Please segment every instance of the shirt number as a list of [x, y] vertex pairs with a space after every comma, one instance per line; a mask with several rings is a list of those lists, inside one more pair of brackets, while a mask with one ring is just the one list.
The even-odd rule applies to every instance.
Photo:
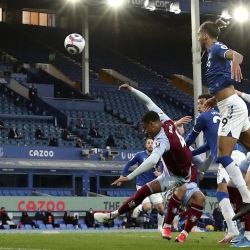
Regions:
[[182, 147], [185, 147], [186, 145], [185, 139], [176, 131], [175, 131], [177, 136], [178, 136], [180, 142]]
[[217, 123], [221, 121], [221, 118], [218, 116], [214, 116], [213, 119], [213, 123]]

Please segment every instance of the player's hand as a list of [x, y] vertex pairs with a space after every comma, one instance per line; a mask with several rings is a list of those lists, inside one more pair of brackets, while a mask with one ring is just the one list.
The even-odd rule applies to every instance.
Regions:
[[130, 91], [132, 88], [129, 84], [125, 83], [126, 84], [123, 84], [119, 86], [119, 90], [125, 90]]
[[185, 116], [180, 119], [176, 121], [175, 120], [175, 125], [178, 126], [182, 125], [183, 124], [187, 124], [191, 122], [192, 120], [192, 116]]
[[161, 175], [161, 172], [157, 170], [152, 173], [157, 177]]
[[209, 111], [210, 109], [215, 107], [217, 105], [217, 101], [216, 101], [215, 97], [214, 97], [207, 99], [205, 103], [204, 102], [205, 111]]
[[239, 96], [241, 97], [243, 93], [243, 92], [240, 91], [235, 89], [235, 93]]
[[120, 185], [124, 182], [128, 182], [129, 181], [128, 177], [120, 176], [122, 177], [120, 177], [111, 184], [112, 186], [117, 185], [119, 184], [117, 183], [122, 183]]
[[237, 82], [241, 82], [241, 81], [243, 78], [241, 70], [241, 68], [238, 62], [233, 60], [232, 62], [231, 69], [231, 79], [235, 79]]
[[[119, 182], [115, 185], [120, 186], [122, 185], [122, 182]], [[123, 177], [125, 176], [121, 176], [119, 178]]]

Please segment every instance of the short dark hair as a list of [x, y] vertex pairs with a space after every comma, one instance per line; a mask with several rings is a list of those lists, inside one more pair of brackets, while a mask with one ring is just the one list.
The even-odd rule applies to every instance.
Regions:
[[207, 33], [211, 38], [216, 39], [217, 39], [220, 33], [221, 28], [223, 28], [227, 27], [228, 24], [224, 21], [220, 19], [219, 19], [214, 22], [210, 21], [207, 21], [201, 24], [200, 29], [201, 30]]
[[202, 94], [198, 96], [198, 100], [201, 99], [207, 99], [205, 100], [212, 98], [212, 95], [208, 94]]
[[141, 123], [146, 123], [160, 121], [160, 117], [159, 117], [158, 113], [157, 113], [153, 111], [148, 111], [150, 112], [145, 113], [141, 120], [143, 122]]

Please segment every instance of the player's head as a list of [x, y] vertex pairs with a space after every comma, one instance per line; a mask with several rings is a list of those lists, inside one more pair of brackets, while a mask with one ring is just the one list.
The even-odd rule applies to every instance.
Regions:
[[205, 112], [206, 108], [205, 110], [205, 105], [204, 105], [206, 101], [207, 100], [212, 97], [210, 94], [203, 94], [199, 96], [198, 99], [197, 104], [197, 108], [199, 113]]
[[146, 139], [145, 146], [146, 149], [150, 154], [153, 150], [153, 139], [149, 137]]
[[221, 28], [223, 28], [227, 26], [227, 23], [220, 19], [219, 19], [214, 22], [210, 21], [207, 21], [201, 24], [201, 25], [198, 32], [198, 39], [201, 45], [202, 49], [207, 49], [211, 44], [214, 40], [217, 40], [220, 33]]
[[181, 125], [176, 126], [178, 134], [179, 133], [182, 137], [183, 135], [185, 132], [185, 130], [183, 124], [179, 124]]
[[142, 119], [143, 128], [148, 137], [154, 138], [160, 131], [161, 129], [161, 123], [159, 115], [155, 112], [154, 111], [150, 111], [146, 113], [145, 113]]

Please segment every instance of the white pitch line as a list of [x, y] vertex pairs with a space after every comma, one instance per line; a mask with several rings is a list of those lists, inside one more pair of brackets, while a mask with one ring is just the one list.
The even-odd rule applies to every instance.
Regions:
[[52, 249], [47, 249], [33, 248], [18, 248], [4, 247], [0, 247], [0, 250], [50, 250]]

